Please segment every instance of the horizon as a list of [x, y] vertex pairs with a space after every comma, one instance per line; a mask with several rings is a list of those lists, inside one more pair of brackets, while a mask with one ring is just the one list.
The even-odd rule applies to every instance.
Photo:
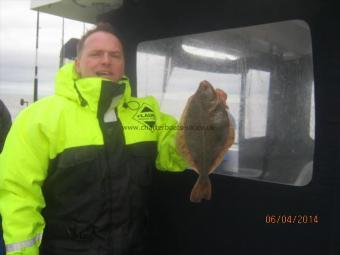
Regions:
[[[13, 121], [21, 110], [26, 107], [20, 105], [20, 99], [22, 98], [30, 103], [33, 103], [33, 91], [35, 63], [36, 45], [36, 34], [37, 12], [30, 9], [30, 0], [0, 0], [0, 98], [5, 104], [9, 110]], [[62, 22], [63, 18], [53, 15], [40, 12], [39, 17], [38, 65], [38, 99], [53, 94], [54, 86], [54, 79], [56, 72], [59, 68], [59, 57], [62, 44]], [[85, 31], [94, 25], [64, 18], [64, 43], [73, 38], [80, 38]]]

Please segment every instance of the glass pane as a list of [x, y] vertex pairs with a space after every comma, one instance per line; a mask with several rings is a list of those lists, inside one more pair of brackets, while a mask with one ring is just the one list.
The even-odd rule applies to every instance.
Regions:
[[224, 160], [214, 173], [257, 180], [301, 186], [308, 184], [312, 177], [314, 142], [314, 86], [311, 39], [309, 27], [305, 22], [298, 20], [287, 21], [255, 26], [231, 29], [144, 42], [138, 45], [137, 60], [138, 96], [153, 95], [160, 101], [161, 110], [179, 118], [189, 97], [195, 92], [200, 81], [207, 80], [216, 88], [220, 88], [227, 92], [229, 109], [235, 121], [236, 135], [235, 143], [225, 155]]

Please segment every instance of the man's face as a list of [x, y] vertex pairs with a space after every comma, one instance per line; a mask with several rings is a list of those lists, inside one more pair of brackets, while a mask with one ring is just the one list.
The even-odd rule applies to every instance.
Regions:
[[122, 46], [118, 38], [111, 34], [106, 32], [99, 31], [92, 34], [85, 40], [83, 48], [80, 54], [76, 60], [76, 69], [81, 77], [101, 77], [112, 80], [114, 82], [118, 81], [124, 74], [125, 63], [124, 58]]

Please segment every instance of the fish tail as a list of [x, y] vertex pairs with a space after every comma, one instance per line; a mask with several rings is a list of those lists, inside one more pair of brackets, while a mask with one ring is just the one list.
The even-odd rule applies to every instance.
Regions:
[[199, 176], [191, 192], [190, 199], [191, 202], [199, 203], [203, 199], [210, 200], [212, 191], [211, 184], [210, 180], [208, 176], [205, 177]]

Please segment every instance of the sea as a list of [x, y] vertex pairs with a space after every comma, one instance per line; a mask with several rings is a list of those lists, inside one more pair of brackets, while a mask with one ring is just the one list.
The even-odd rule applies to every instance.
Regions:
[[[33, 102], [34, 87], [34, 83], [32, 79], [32, 82], [28, 81], [23, 82], [1, 81], [0, 86], [0, 98], [4, 103], [8, 109], [11, 115], [13, 121], [22, 110]], [[38, 99], [51, 95], [54, 93], [53, 81], [50, 82], [46, 81], [44, 83], [38, 84]]]

